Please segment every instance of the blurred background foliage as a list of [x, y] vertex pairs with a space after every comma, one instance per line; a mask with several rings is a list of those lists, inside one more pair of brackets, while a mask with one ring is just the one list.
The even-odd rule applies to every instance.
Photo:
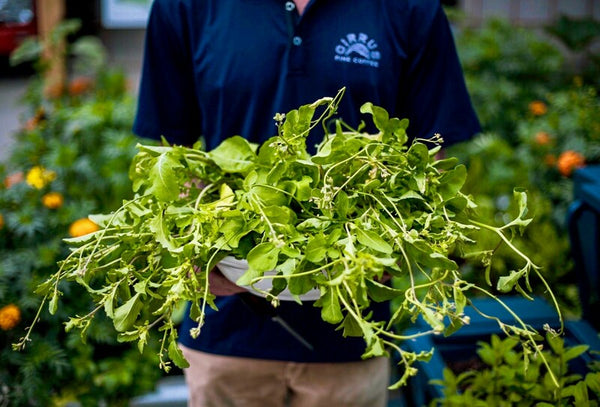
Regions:
[[[151, 345], [142, 355], [128, 345], [116, 343], [116, 332], [108, 319], [100, 319], [89, 331], [84, 343], [79, 332], [65, 332], [64, 324], [69, 316], [87, 314], [91, 308], [84, 289], [75, 285], [65, 285], [61, 304], [54, 316], [45, 310], [41, 313], [39, 325], [25, 350], [17, 353], [11, 347], [23, 334], [25, 327], [33, 321], [41, 300], [34, 288], [57, 270], [57, 262], [67, 256], [63, 238], [90, 232], [96, 227], [85, 219], [89, 214], [114, 210], [132, 193], [127, 173], [137, 140], [131, 133], [135, 104], [123, 72], [106, 65], [106, 52], [96, 37], [82, 37], [64, 49], [70, 66], [66, 81], [47, 87], [44, 74], [46, 68], [40, 58], [45, 45], [35, 39], [28, 40], [12, 55], [14, 63], [34, 61], [38, 74], [33, 77], [23, 100], [27, 113], [11, 155], [0, 167], [0, 248], [0, 308], [0, 347], [0, 406], [60, 406], [76, 401], [83, 406], [126, 406], [130, 398], [153, 389], [161, 374], [157, 366], [156, 351]], [[60, 43], [79, 28], [77, 21], [68, 21], [54, 31], [52, 41]]]
[[[562, 28], [567, 18], [561, 18], [552, 26], [541, 30], [513, 26], [506, 20], [492, 19], [479, 28], [464, 28], [457, 32], [457, 44], [469, 90], [483, 128], [482, 133], [470, 141], [448, 148], [448, 154], [457, 157], [469, 167], [469, 177], [463, 192], [472, 194], [478, 205], [477, 212], [491, 221], [500, 223], [515, 209], [511, 202], [512, 188], [519, 187], [527, 190], [532, 221], [522, 236], [515, 236], [514, 241], [539, 265], [559, 300], [565, 314], [572, 317], [579, 316], [579, 301], [566, 223], [568, 207], [573, 199], [572, 172], [585, 165], [597, 164], [600, 160], [600, 106], [596, 85], [599, 76], [590, 74], [594, 63], [591, 54], [574, 64], [574, 53], [588, 48], [594, 39], [600, 39], [600, 29], [590, 30], [588, 21], [569, 20], [569, 31]], [[519, 259], [505, 252], [500, 244], [491, 267], [495, 278], [519, 267]], [[483, 269], [472, 262], [463, 267], [473, 281], [483, 282]], [[495, 237], [483, 232], [476, 239], [481, 247], [489, 246]], [[540, 282], [532, 281], [536, 293], [541, 294], [546, 290]], [[585, 32], [585, 48], [581, 43], [584, 36], [574, 35], [576, 26]]]
[[[96, 226], [83, 220], [88, 214], [110, 212], [132, 194], [127, 172], [138, 139], [130, 132], [136, 104], [124, 73], [107, 64], [106, 51], [96, 37], [84, 36], [68, 41], [78, 28], [77, 21], [67, 21], [56, 30], [53, 41], [67, 41], [65, 52], [69, 69], [67, 78], [57, 85], [45, 83], [45, 67], [40, 58], [45, 45], [32, 38], [13, 54], [13, 63], [35, 61], [36, 73], [23, 100], [28, 112], [10, 158], [0, 166], [0, 293], [0, 406], [61, 406], [77, 400], [83, 406], [126, 405], [131, 397], [151, 390], [161, 376], [152, 343], [141, 356], [136, 348], [114, 342], [114, 329], [107, 320], [99, 319], [82, 342], [79, 332], [64, 332], [67, 315], [86, 314], [91, 306], [78, 286], [63, 286], [64, 296], [55, 316], [42, 312], [39, 326], [25, 352], [14, 352], [10, 345], [18, 341], [27, 325], [33, 320], [41, 299], [34, 293], [36, 285], [56, 271], [58, 261], [66, 256], [63, 238], [92, 231]], [[576, 168], [600, 161], [600, 105], [597, 92], [599, 58], [591, 44], [600, 37], [598, 23], [564, 18], [543, 30], [516, 27], [503, 20], [489, 20], [478, 28], [460, 27], [460, 16], [452, 16], [457, 26], [456, 40], [468, 86], [484, 132], [470, 141], [448, 148], [447, 155], [456, 156], [470, 168], [464, 192], [472, 194], [478, 205], [477, 211], [490, 222], [503, 222], [512, 211], [512, 188], [526, 188], [533, 220], [522, 236], [514, 236], [516, 244], [538, 264], [555, 292], [566, 315], [579, 316], [578, 297], [565, 222], [567, 208], [573, 198], [571, 177]], [[492, 280], [520, 266], [519, 260], [498, 245]], [[472, 281], [484, 282], [484, 270], [473, 262], [462, 267]], [[485, 248], [497, 238], [482, 232], [476, 240]], [[536, 293], [544, 291], [542, 284], [532, 281]]]

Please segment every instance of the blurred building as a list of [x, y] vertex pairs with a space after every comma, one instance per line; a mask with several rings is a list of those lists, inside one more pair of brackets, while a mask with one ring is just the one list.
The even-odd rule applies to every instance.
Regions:
[[561, 16], [567, 16], [573, 18], [592, 18], [596, 20], [600, 20], [600, 0], [459, 0], [455, 6], [465, 13], [468, 23], [475, 25], [490, 17], [496, 17], [508, 19], [515, 24], [527, 26], [534, 26], [545, 25], [554, 21]]
[[[455, 8], [464, 14], [468, 23], [477, 24], [490, 17], [506, 18], [518, 25], [545, 25], [554, 21], [563, 15], [575, 18], [592, 18], [600, 21], [600, 0], [441, 0], [444, 5]], [[141, 29], [139, 9], [144, 7], [144, 0], [65, 0], [68, 17], [81, 18], [84, 22], [85, 29], [90, 32], [109, 29]], [[110, 11], [116, 7], [122, 8], [113, 12], [121, 13], [119, 22], [112, 18]], [[127, 24], [128, 12], [134, 13], [132, 22]], [[153, 0], [147, 0], [145, 8], [149, 4]]]

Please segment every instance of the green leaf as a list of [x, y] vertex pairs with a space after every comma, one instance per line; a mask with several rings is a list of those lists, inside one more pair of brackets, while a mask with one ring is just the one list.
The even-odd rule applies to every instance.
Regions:
[[403, 297], [405, 290], [395, 289], [379, 282], [371, 280], [366, 280], [367, 290], [368, 288], [368, 294], [371, 299], [377, 302], [381, 302], [391, 300], [396, 298]]
[[387, 355], [383, 341], [378, 335], [376, 335], [371, 324], [364, 320], [360, 320], [362, 321], [357, 321], [359, 324], [363, 333], [363, 337], [367, 345], [366, 350], [362, 356], [364, 358], [383, 356]]
[[310, 231], [320, 231], [326, 229], [331, 223], [331, 221], [312, 217], [306, 219], [297, 225], [296, 224], [296, 229], [303, 232]]
[[306, 245], [305, 258], [309, 261], [317, 264], [324, 260], [326, 256], [328, 247], [326, 240], [322, 235], [316, 235], [310, 237]]
[[277, 265], [280, 249], [275, 246], [272, 242], [265, 242], [256, 246], [248, 253], [247, 260], [251, 269], [262, 272], [274, 270]]
[[252, 186], [251, 191], [252, 196], [257, 200], [264, 206], [285, 206], [289, 204], [290, 199], [288, 195], [283, 192], [283, 191], [271, 186], [256, 184]]
[[567, 361], [574, 359], [585, 353], [589, 348], [589, 346], [587, 345], [576, 345], [578, 346], [569, 347], [564, 354], [564, 360]]
[[154, 164], [151, 168], [148, 175], [150, 184], [145, 193], [153, 195], [160, 201], [172, 201], [177, 199], [180, 193], [178, 183], [177, 169], [182, 168], [182, 164], [168, 153], [163, 153], [157, 157]]
[[513, 191], [514, 197], [517, 201], [519, 209], [519, 213], [516, 219], [515, 219], [509, 224], [518, 226], [521, 233], [523, 232], [525, 227], [533, 220], [524, 218], [526, 217], [528, 211], [527, 202], [527, 195], [525, 191], [521, 189], [517, 188]]
[[383, 107], [376, 106], [369, 102], [361, 105], [360, 112], [363, 113], [371, 114], [375, 125], [383, 134], [382, 138], [384, 142], [389, 142], [398, 145], [403, 145], [407, 142], [408, 138], [406, 133], [406, 129], [408, 125], [408, 120], [406, 119], [399, 120], [398, 118], [390, 118], [388, 113]]
[[256, 270], [250, 267], [236, 280], [236, 282], [235, 283], [240, 286], [249, 286], [254, 283], [252, 281], [264, 275], [264, 271], [262, 271]]
[[592, 373], [587, 373], [585, 377], [585, 381], [586, 385], [591, 389], [593, 393], [600, 395], [600, 372], [590, 372]]
[[356, 237], [359, 243], [372, 249], [382, 253], [389, 254], [393, 252], [392, 246], [380, 237], [377, 233], [357, 227], [356, 229]]
[[503, 276], [498, 279], [497, 285], [497, 289], [502, 292], [508, 292], [512, 290], [521, 278], [523, 274], [522, 272], [518, 272], [514, 270], [511, 270], [509, 276]]
[[106, 315], [110, 318], [114, 318], [114, 308], [115, 298], [118, 291], [119, 287], [120, 286], [116, 285], [115, 286], [106, 296], [103, 300], [104, 302], [104, 308]]
[[116, 309], [114, 313], [114, 317], [113, 321], [115, 328], [118, 332], [124, 332], [131, 327], [132, 327], [144, 306], [144, 304], [140, 297], [142, 296], [138, 293], [132, 297], [125, 303]]
[[460, 315], [464, 312], [464, 309], [466, 305], [467, 300], [466, 297], [461, 289], [455, 285], [453, 287], [453, 295], [455, 303], [456, 309], [456, 313]]
[[352, 315], [347, 314], [342, 324], [343, 326], [343, 335], [346, 337], [358, 337], [362, 336], [362, 331], [360, 326]]
[[219, 229], [223, 236], [228, 246], [233, 248], [237, 248], [239, 244], [240, 239], [249, 232], [244, 221], [242, 217], [233, 217], [224, 220]]
[[171, 237], [169, 227], [167, 226], [167, 222], [164, 218], [163, 211], [159, 211], [161, 212], [156, 213], [154, 217], [149, 220], [148, 225], [149, 229], [154, 233], [156, 241], [160, 243], [165, 249], [171, 250], [175, 250], [177, 246]]
[[301, 295], [306, 293], [311, 289], [315, 288], [315, 284], [310, 276], [296, 276], [292, 275], [288, 282], [288, 287], [291, 293], [295, 295]]
[[49, 303], [49, 311], [51, 315], [55, 315], [56, 312], [58, 308], [58, 301], [59, 297], [58, 292], [55, 292], [51, 299]]
[[456, 262], [452, 260], [448, 259], [446, 255], [440, 253], [434, 252], [429, 255], [429, 259], [427, 262], [428, 266], [433, 268], [437, 267], [446, 270], [457, 270], [458, 266]]
[[315, 306], [321, 306], [321, 316], [323, 320], [332, 324], [336, 324], [342, 321], [343, 317], [341, 310], [339, 299], [337, 294], [337, 290], [333, 287], [324, 287], [319, 300], [315, 302]]
[[411, 199], [415, 199], [424, 200], [423, 196], [421, 195], [417, 192], [412, 190], [409, 190], [406, 192], [398, 198], [398, 200]]
[[343, 190], [339, 190], [337, 194], [335, 199], [335, 203], [334, 207], [337, 214], [340, 219], [345, 219], [350, 211], [350, 201], [347, 194]]
[[10, 65], [15, 66], [27, 62], [38, 60], [41, 56], [43, 50], [43, 46], [39, 39], [34, 37], [30, 37], [24, 39], [18, 47], [11, 53], [10, 58]]
[[302, 176], [301, 180], [295, 181], [296, 189], [294, 195], [297, 200], [301, 201], [305, 201], [310, 199], [312, 190], [312, 185], [314, 181], [312, 177], [308, 176]]
[[185, 358], [180, 348], [179, 347], [175, 338], [171, 338], [169, 342], [168, 349], [168, 354], [169, 358], [173, 361], [176, 366], [182, 369], [189, 367], [189, 362]]
[[465, 182], [467, 177], [467, 171], [465, 166], [461, 164], [455, 167], [454, 169], [446, 171], [441, 175], [440, 179], [440, 183], [439, 190], [442, 195], [442, 197], [445, 201], [455, 197], [461, 189]]
[[587, 387], [585, 381], [580, 381], [575, 384], [564, 389], [564, 393], [568, 393], [571, 388], [573, 390], [572, 393], [575, 403], [573, 404], [577, 407], [590, 406], [589, 401], [590, 401], [588, 392]]
[[283, 225], [294, 224], [296, 220], [296, 213], [286, 206], [269, 206], [264, 208], [263, 209], [263, 213], [269, 220], [273, 224]]
[[117, 336], [117, 341], [120, 343], [127, 342], [131, 342], [137, 340], [139, 337], [139, 331], [137, 330], [132, 330], [134, 331], [130, 331], [119, 333]]
[[450, 320], [450, 324], [448, 324], [444, 329], [443, 335], [446, 337], [450, 336], [456, 332], [463, 326], [463, 321], [459, 318], [451, 318]]
[[252, 144], [242, 137], [238, 136], [234, 136], [226, 139], [214, 149], [208, 153], [209, 157], [224, 171], [234, 173], [239, 173], [248, 171], [254, 164], [257, 157], [255, 152], [257, 147], [256, 145]]
[[408, 162], [410, 166], [418, 170], [424, 170], [427, 166], [429, 162], [430, 157], [428, 148], [424, 144], [419, 142], [416, 142], [412, 144], [407, 153]]
[[419, 309], [423, 318], [427, 323], [429, 325], [436, 331], [441, 332], [444, 330], [444, 324], [431, 309], [425, 306], [420, 306]]

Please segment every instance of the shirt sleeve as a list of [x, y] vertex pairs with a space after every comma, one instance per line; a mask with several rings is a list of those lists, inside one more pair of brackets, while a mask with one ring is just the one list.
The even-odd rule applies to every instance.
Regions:
[[141, 137], [152, 139], [160, 139], [163, 135], [171, 144], [191, 145], [201, 136], [201, 121], [194, 83], [194, 72], [186, 28], [185, 19], [180, 17], [182, 5], [176, 0], [155, 0], [152, 5], [147, 26], [136, 117], [133, 126], [134, 133]]
[[446, 146], [468, 139], [481, 131], [480, 125], [468, 93], [450, 25], [441, 5], [437, 2], [427, 1], [428, 6], [419, 6], [412, 17], [410, 33], [412, 38], [406, 74], [401, 87], [401, 109], [409, 119], [408, 133], [413, 137], [429, 138], [436, 133], [440, 133]]

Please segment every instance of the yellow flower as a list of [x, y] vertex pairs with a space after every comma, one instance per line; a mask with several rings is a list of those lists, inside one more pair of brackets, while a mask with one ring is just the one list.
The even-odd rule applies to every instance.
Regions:
[[12, 329], [20, 322], [21, 316], [21, 311], [15, 304], [10, 304], [5, 306], [0, 309], [0, 329], [6, 331]]
[[64, 201], [62, 194], [61, 194], [57, 192], [49, 192], [42, 197], [42, 201], [43, 205], [50, 209], [56, 209], [62, 206]]
[[529, 111], [535, 116], [539, 116], [544, 115], [547, 111], [547, 106], [544, 102], [539, 100], [534, 100], [536, 101], [532, 101], [529, 105]]
[[48, 170], [40, 166], [35, 166], [29, 170], [26, 176], [26, 182], [31, 186], [37, 189], [41, 189], [56, 178], [56, 174], [54, 171]]
[[71, 224], [69, 228], [69, 232], [70, 236], [75, 237], [79, 237], [99, 230], [99, 226], [88, 218], [82, 218], [75, 221]]

